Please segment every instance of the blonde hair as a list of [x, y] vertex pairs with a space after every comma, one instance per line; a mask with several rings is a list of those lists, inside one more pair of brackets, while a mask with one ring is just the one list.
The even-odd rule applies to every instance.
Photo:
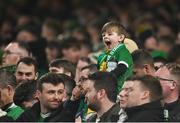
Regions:
[[170, 64], [166, 64], [165, 66], [169, 71], [172, 76], [176, 78], [174, 79], [177, 79], [177, 84], [180, 85], [180, 65], [176, 63], [168, 63]]

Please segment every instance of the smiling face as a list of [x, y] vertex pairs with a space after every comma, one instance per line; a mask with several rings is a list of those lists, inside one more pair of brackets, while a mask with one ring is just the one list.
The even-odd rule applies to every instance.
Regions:
[[44, 83], [42, 89], [42, 91], [38, 90], [38, 97], [40, 101], [41, 105], [41, 111], [45, 113], [46, 111], [46, 113], [51, 111], [57, 108], [58, 108], [58, 107], [62, 102], [62, 100], [64, 96], [64, 85], [61, 83], [57, 85], [53, 85], [49, 83]]
[[34, 65], [30, 64], [32, 65], [28, 65], [22, 62], [20, 63], [19, 63], [16, 69], [15, 75], [18, 83], [19, 83], [25, 80], [30, 80], [37, 79], [37, 73], [36, 73]]

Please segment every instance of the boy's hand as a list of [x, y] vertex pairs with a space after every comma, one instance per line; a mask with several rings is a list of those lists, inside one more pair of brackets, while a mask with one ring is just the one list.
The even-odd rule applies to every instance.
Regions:
[[75, 119], [75, 123], [81, 123], [81, 117], [80, 116]]

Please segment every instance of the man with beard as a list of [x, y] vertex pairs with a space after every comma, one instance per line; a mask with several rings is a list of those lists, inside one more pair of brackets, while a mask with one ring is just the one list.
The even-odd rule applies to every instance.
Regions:
[[[42, 122], [50, 116], [53, 111], [54, 111], [62, 105], [62, 100], [64, 96], [64, 90], [65, 88], [64, 83], [61, 77], [58, 75], [54, 73], [48, 73], [41, 77], [38, 83], [38, 87], [37, 94], [39, 101], [40, 102], [35, 103], [30, 109], [25, 111], [20, 117], [17, 121], [19, 121], [24, 122], [22, 121], [29, 122]], [[61, 112], [62, 110], [59, 113], [59, 115], [63, 115], [67, 114], [65, 112]], [[62, 116], [62, 121], [66, 121], [66, 119], [64, 119], [69, 117]]]
[[21, 58], [18, 62], [16, 66], [16, 70], [15, 73], [16, 79], [18, 84], [22, 83], [22, 81], [32, 80], [36, 80], [38, 78], [38, 74], [37, 61], [34, 59], [30, 57], [23, 57], [25, 58]]
[[87, 104], [89, 108], [96, 112], [89, 117], [87, 118], [87, 122], [115, 122], [119, 121], [121, 122], [125, 120], [126, 119], [126, 115], [124, 111], [120, 108], [118, 104], [115, 103], [117, 94], [117, 80], [115, 76], [111, 73], [107, 72], [97, 72], [89, 76], [88, 79], [85, 81], [89, 81], [89, 83], [85, 97], [87, 101]]

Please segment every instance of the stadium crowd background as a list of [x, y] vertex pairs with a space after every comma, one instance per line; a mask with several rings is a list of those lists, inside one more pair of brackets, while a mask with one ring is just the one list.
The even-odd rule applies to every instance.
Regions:
[[[88, 93], [90, 93], [89, 88], [96, 88], [94, 95], [100, 94], [95, 86], [97, 85], [103, 88], [102, 94], [107, 94], [112, 92], [114, 94], [111, 98], [104, 96], [106, 98], [97, 98], [93, 103], [101, 106], [106, 109], [106, 103], [110, 110], [116, 112], [120, 121], [126, 120], [131, 122], [131, 117], [127, 120], [124, 111], [128, 114], [128, 108], [133, 108], [138, 102], [139, 92], [135, 93], [135, 97], [125, 90], [127, 85], [133, 81], [138, 88], [142, 87], [138, 83], [148, 87], [143, 88], [140, 92], [148, 91], [154, 95], [154, 99], [149, 96], [145, 102], [152, 104], [157, 100], [159, 106], [155, 110], [161, 113], [155, 121], [161, 121], [165, 118], [170, 119], [169, 121], [179, 121], [179, 98], [180, 46], [180, 2], [176, 0], [99, 0], [30, 0], [1, 0], [0, 5], [0, 82], [2, 82], [0, 89], [0, 105], [2, 110], [10, 116], [7, 107], [17, 105], [21, 107], [23, 111], [18, 109], [20, 113], [25, 112], [18, 118], [18, 116], [13, 116], [13, 120], [22, 121], [30, 121], [35, 119], [31, 117], [36, 117], [36, 121], [61, 121], [77, 118], [75, 115], [87, 109], [86, 113], [88, 112], [93, 113], [89, 109], [84, 101]], [[114, 34], [118, 29], [126, 37], [122, 40], [129, 52], [128, 51], [120, 57], [116, 68], [109, 73], [107, 72], [102, 73], [97, 71], [105, 66], [104, 70], [108, 71], [107, 65], [110, 61], [107, 54], [107, 60], [101, 63], [97, 63], [99, 56], [103, 51], [110, 54], [105, 46], [109, 45], [105, 42], [103, 33], [107, 33], [108, 28], [102, 31], [107, 22], [114, 22], [116, 21], [123, 25], [127, 29], [123, 31], [123, 27], [119, 28], [119, 24], [117, 30], [111, 30]], [[43, 114], [43, 108], [39, 106], [44, 104], [45, 110], [47, 105], [51, 100], [47, 98], [49, 96], [42, 96], [45, 90], [51, 88], [59, 87], [61, 91], [57, 92], [60, 96], [61, 105], [56, 104], [56, 98], [53, 105], [59, 110], [45, 111], [47, 114]], [[135, 75], [140, 77], [129, 78], [125, 84], [123, 82], [118, 92], [119, 100], [115, 104], [115, 93], [119, 77], [129, 77], [125, 73], [128, 69]], [[161, 118], [162, 112], [166, 111], [166, 108], [174, 102], [176, 103], [175, 108], [172, 112], [168, 109], [170, 116]], [[132, 105], [123, 104], [123, 95], [126, 98], [132, 96], [136, 102]], [[103, 114], [100, 120], [109, 121], [108, 117]], [[74, 100], [77, 103], [75, 111], [72, 103]], [[88, 121], [99, 120], [97, 116], [93, 118]], [[9, 94], [10, 102], [7, 102], [6, 98]], [[160, 103], [163, 94], [164, 104]], [[149, 115], [146, 114], [147, 118], [143, 117], [143, 121], [147, 120]], [[29, 104], [24, 104], [27, 100], [30, 101], [31, 106]], [[71, 112], [72, 117], [68, 117], [68, 112]], [[124, 56], [129, 54], [128, 61]], [[25, 109], [32, 106], [31, 111]], [[14, 74], [6, 72], [9, 70], [15, 73]], [[3, 105], [3, 97], [4, 97], [6, 104]], [[99, 85], [98, 81], [105, 81]], [[89, 102], [94, 99], [90, 96]], [[144, 101], [142, 97], [139, 104]], [[0, 121], [7, 121], [0, 118]], [[113, 57], [119, 56], [117, 53]], [[152, 117], [157, 116], [152, 113]], [[112, 81], [110, 84], [107, 80]], [[111, 24], [110, 28], [114, 28]], [[117, 78], [113, 77], [117, 74]], [[89, 81], [97, 84], [89, 83]], [[4, 86], [5, 82], [8, 86]], [[11, 86], [8, 91], [6, 89]], [[81, 108], [81, 100], [83, 107]], [[151, 110], [147, 113], [151, 114]], [[110, 112], [110, 116], [114, 113]], [[120, 63], [123, 58], [123, 63]], [[169, 82], [164, 84], [164, 81]], [[153, 94], [157, 91], [158, 94]], [[155, 119], [150, 118], [150, 121]]]
[[[36, 57], [43, 57], [38, 59], [38, 60], [42, 66], [47, 65], [46, 61], [50, 61], [52, 59], [50, 57], [62, 56], [61, 50], [53, 55], [45, 55], [49, 57], [47, 59], [43, 54], [44, 50], [39, 50], [42, 48], [50, 47], [50, 49], [60, 49], [57, 44], [63, 40], [61, 39], [66, 39], [70, 37], [73, 37], [77, 39], [87, 51], [80, 54], [86, 56], [90, 53], [99, 51], [104, 48], [102, 43], [101, 36], [101, 28], [103, 24], [111, 20], [115, 20], [119, 21], [122, 25], [126, 27], [129, 33], [131, 38], [137, 43], [139, 48], [147, 49], [151, 51], [155, 49], [158, 50], [163, 50], [167, 53], [172, 45], [180, 43], [179, 24], [180, 17], [179, 4], [179, 0], [144, 0], [140, 1], [122, 0], [90, 0], [92, 1], [79, 0], [74, 1], [66, 0], [1, 0], [0, 9], [0, 42], [1, 49], [10, 42], [15, 40], [20, 41], [32, 42], [36, 42], [35, 46], [36, 46], [34, 53]], [[25, 30], [27, 34], [19, 34], [21, 30]], [[157, 42], [163, 42], [163, 44], [158, 45]], [[40, 49], [37, 46], [41, 44]], [[43, 43], [37, 43], [41, 41]], [[53, 50], [49, 51], [53, 53]], [[173, 54], [172, 57], [176, 54]], [[46, 42], [50, 44], [44, 43]]]

